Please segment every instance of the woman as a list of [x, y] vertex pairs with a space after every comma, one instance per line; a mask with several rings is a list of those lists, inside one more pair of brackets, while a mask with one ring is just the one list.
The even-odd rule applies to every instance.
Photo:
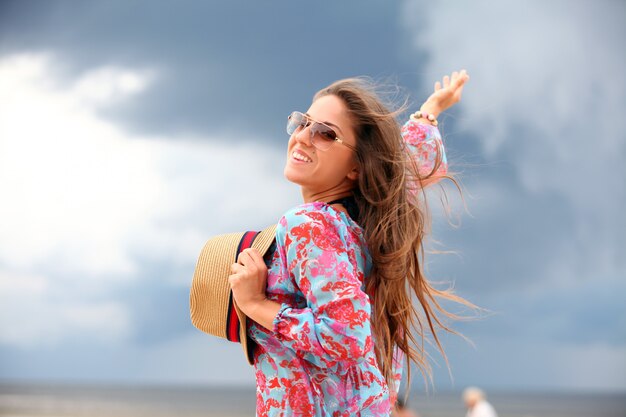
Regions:
[[[404, 355], [428, 372], [423, 352], [413, 348], [419, 337], [424, 317], [439, 346], [434, 326], [446, 328], [434, 312], [450, 315], [438, 305], [436, 296], [464, 302], [449, 293], [431, 288], [422, 271], [423, 246], [428, 213], [420, 193], [425, 186], [446, 177], [447, 167], [436, 119], [439, 114], [460, 100], [462, 89], [469, 77], [463, 69], [435, 84], [435, 91], [421, 107], [421, 114], [414, 116], [401, 128], [395, 118], [398, 112], [389, 112], [363, 78], [340, 80], [317, 92], [306, 114], [293, 112], [288, 121], [289, 142], [284, 177], [300, 186], [304, 203], [286, 212], [279, 220], [276, 233], [276, 248], [267, 261], [254, 249], [244, 250], [233, 265], [229, 280], [237, 306], [251, 319], [247, 334], [258, 344], [253, 354], [257, 383], [257, 416], [389, 416], [396, 401]], [[413, 295], [421, 302], [421, 313], [410, 303]]]

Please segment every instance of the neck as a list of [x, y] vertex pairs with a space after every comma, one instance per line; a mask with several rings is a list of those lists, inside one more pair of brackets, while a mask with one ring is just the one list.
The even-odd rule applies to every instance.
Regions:
[[339, 187], [328, 190], [320, 191], [314, 191], [303, 187], [301, 191], [304, 203], [319, 201], [327, 203], [335, 200], [340, 198], [347, 197], [352, 195], [352, 185]]

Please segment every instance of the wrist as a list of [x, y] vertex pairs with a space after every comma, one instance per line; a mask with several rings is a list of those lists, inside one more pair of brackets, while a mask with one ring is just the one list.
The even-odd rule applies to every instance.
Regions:
[[255, 311], [259, 310], [258, 309], [260, 304], [265, 300], [261, 299], [250, 299], [238, 304], [238, 306], [243, 313], [247, 316], [252, 318], [255, 314]]
[[436, 115], [423, 110], [419, 110], [414, 113], [410, 116], [410, 119], [417, 121], [419, 123], [424, 124], [428, 124], [437, 127], [438, 123]]
[[253, 301], [246, 304], [245, 309], [241, 308], [242, 312], [249, 318], [272, 332], [274, 325], [274, 321], [281, 308], [282, 304], [265, 297], [263, 300]]
[[434, 103], [427, 101], [420, 107], [420, 111], [424, 113], [432, 114], [433, 115], [437, 118], [441, 113], [442, 111], [441, 107]]

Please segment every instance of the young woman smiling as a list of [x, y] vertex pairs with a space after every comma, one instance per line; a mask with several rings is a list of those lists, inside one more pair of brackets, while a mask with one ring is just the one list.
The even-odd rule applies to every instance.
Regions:
[[[232, 266], [229, 280], [236, 303], [249, 318], [248, 336], [255, 341], [254, 362], [257, 385], [257, 416], [389, 416], [396, 401], [404, 357], [428, 374], [430, 370], [423, 349], [425, 327], [442, 351], [436, 329], [449, 330], [440, 319], [441, 315], [455, 317], [440, 306], [439, 298], [467, 303], [451, 293], [435, 289], [423, 273], [424, 249], [422, 243], [428, 231], [429, 217], [423, 188], [445, 177], [455, 181], [447, 172], [447, 162], [436, 119], [439, 114], [459, 101], [468, 74], [463, 70], [444, 77], [417, 113], [401, 126], [395, 118], [401, 111], [389, 111], [375, 93], [373, 85], [362, 77], [340, 80], [317, 92], [307, 113], [293, 112], [288, 119], [287, 129], [290, 134], [284, 176], [301, 187], [303, 204], [288, 210], [279, 220], [276, 231], [276, 247], [266, 260], [254, 249], [244, 250]], [[411, 302], [413, 295], [420, 302], [418, 307]]]

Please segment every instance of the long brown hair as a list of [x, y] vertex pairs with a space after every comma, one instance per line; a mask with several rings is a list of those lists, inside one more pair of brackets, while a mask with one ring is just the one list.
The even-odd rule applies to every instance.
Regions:
[[[364, 230], [373, 265], [373, 269], [367, 279], [366, 290], [373, 298], [372, 329], [375, 341], [375, 350], [378, 363], [390, 389], [394, 386], [394, 349], [400, 349], [407, 356], [407, 378], [410, 385], [410, 362], [415, 363], [426, 378], [432, 376], [424, 341], [433, 340], [445, 359], [445, 353], [437, 333], [437, 329], [457, 333], [446, 324], [447, 319], [459, 319], [459, 316], [444, 309], [439, 301], [448, 299], [470, 307], [475, 306], [452, 293], [449, 289], [441, 290], [434, 287], [426, 277], [423, 269], [425, 256], [423, 240], [430, 231], [431, 221], [424, 188], [434, 177], [442, 161], [442, 155], [438, 155], [434, 168], [428, 175], [421, 175], [415, 162], [406, 150], [397, 117], [405, 111], [407, 100], [398, 110], [390, 111], [376, 92], [377, 85], [368, 78], [359, 77], [340, 80], [317, 92], [313, 100], [329, 95], [339, 96], [347, 107], [357, 141], [357, 157], [360, 167], [358, 182], [352, 191], [360, 213], [358, 222]], [[462, 191], [453, 175], [449, 172], [441, 178], [449, 178]], [[417, 194], [406, 191], [417, 186]], [[413, 297], [417, 297], [419, 308], [412, 301]]]

